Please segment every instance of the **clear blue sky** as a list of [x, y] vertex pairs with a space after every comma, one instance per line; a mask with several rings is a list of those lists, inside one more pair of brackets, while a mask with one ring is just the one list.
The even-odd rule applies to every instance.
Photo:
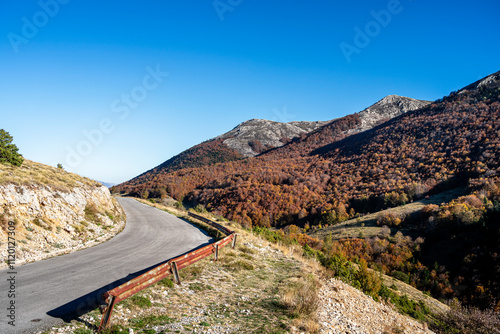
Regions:
[[433, 100], [500, 69], [500, 2], [496, 0], [459, 1], [401, 0], [379, 1], [313, 0], [309, 1], [229, 0], [178, 1], [158, 0], [136, 1], [50, 0], [35, 1], [0, 0], [0, 127], [10, 132], [25, 158], [51, 165], [62, 163], [66, 169], [95, 179], [117, 183], [134, 177], [193, 145], [228, 131], [240, 122], [253, 118], [281, 120], [328, 120], [361, 110], [389, 94]]

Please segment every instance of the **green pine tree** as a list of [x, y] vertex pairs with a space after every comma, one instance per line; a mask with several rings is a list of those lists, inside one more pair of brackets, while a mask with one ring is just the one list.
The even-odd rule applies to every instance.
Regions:
[[16, 145], [12, 144], [13, 138], [8, 132], [3, 129], [0, 129], [0, 163], [6, 164], [10, 164], [16, 166], [20, 166], [24, 160], [22, 156], [18, 153], [18, 149]]

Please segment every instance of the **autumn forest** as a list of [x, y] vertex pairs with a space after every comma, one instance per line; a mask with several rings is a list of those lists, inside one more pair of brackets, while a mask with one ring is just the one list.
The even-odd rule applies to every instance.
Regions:
[[[113, 188], [114, 192], [140, 197], [161, 199], [171, 197], [186, 207], [201, 207], [213, 213], [238, 222], [248, 229], [276, 228], [281, 234], [291, 236], [313, 252], [334, 253], [352, 261], [366, 263], [369, 267], [385, 272], [442, 300], [456, 298], [467, 305], [500, 310], [500, 162], [500, 71], [487, 80], [479, 81], [417, 110], [408, 112], [363, 132], [352, 131], [361, 121], [356, 113], [333, 121], [312, 132], [292, 139], [283, 137], [284, 146], [268, 149], [258, 142], [250, 143], [262, 153], [255, 157], [245, 157], [224, 145], [222, 140], [207, 141], [184, 152], [161, 165], [131, 180]], [[459, 189], [457, 197], [446, 203], [427, 205], [416, 214], [406, 217], [380, 217], [378, 224], [388, 229], [386, 235], [335, 240], [314, 238], [306, 233], [311, 229], [318, 229], [388, 208], [399, 206], [452, 189]], [[454, 256], [446, 256], [448, 249]]]

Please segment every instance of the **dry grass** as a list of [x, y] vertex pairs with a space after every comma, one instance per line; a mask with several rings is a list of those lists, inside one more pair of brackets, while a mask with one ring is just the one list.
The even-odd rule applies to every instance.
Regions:
[[25, 159], [23, 163], [20, 167], [9, 166], [0, 164], [0, 185], [4, 185], [9, 184], [31, 186], [33, 184], [52, 187], [52, 189], [61, 191], [68, 192], [73, 188], [82, 184], [95, 187], [101, 186], [101, 184], [93, 180], [79, 176], [79, 175], [67, 172], [61, 169], [38, 163]]
[[[321, 273], [321, 266], [315, 261], [302, 256], [302, 250], [297, 246], [286, 246], [273, 244], [245, 230], [238, 224], [207, 216], [209, 219], [217, 221], [228, 228], [238, 233], [237, 246], [234, 250], [229, 245], [220, 250], [219, 261], [215, 262], [212, 256], [180, 270], [181, 285], [172, 284], [171, 278], [163, 280], [137, 294], [135, 298], [123, 301], [116, 306], [112, 319], [113, 329], [127, 333], [133, 328], [134, 333], [201, 333], [210, 332], [245, 333], [316, 333], [319, 329], [319, 324], [314, 314], [317, 306], [319, 284], [313, 273]], [[83, 333], [97, 325], [101, 316], [96, 310], [64, 326], [73, 332], [77, 330]], [[173, 213], [184, 218], [186, 214], [174, 207], [165, 207], [142, 200], [140, 201]], [[47, 333], [58, 333], [59, 329], [55, 328]]]
[[282, 304], [290, 313], [293, 318], [295, 318], [294, 323], [296, 326], [311, 333], [316, 333], [319, 329], [319, 325], [316, 316], [316, 312], [319, 306], [318, 289], [319, 291], [319, 281], [313, 275], [309, 274], [310, 275], [304, 275], [298, 278], [289, 280], [284, 288], [280, 292], [280, 299]]
[[[300, 247], [271, 244], [267, 241], [246, 231], [238, 224], [218, 219], [219, 223], [238, 233], [237, 246], [234, 250], [229, 245], [220, 251], [220, 260], [216, 262], [210, 257], [185, 268], [180, 271], [182, 286], [172, 286], [171, 281], [161, 282], [139, 293], [152, 302], [152, 306], [141, 311], [133, 307], [130, 302], [119, 304], [113, 322], [125, 328], [131, 328], [138, 332], [149, 330], [159, 317], [165, 317], [170, 321], [159, 323], [163, 326], [174, 326], [164, 332], [190, 333], [225, 328], [238, 333], [272, 333], [299, 332], [316, 333], [320, 328], [315, 316], [318, 300], [319, 282], [314, 273], [322, 273], [321, 266], [314, 260], [303, 257]], [[185, 218], [186, 213], [172, 207], [165, 207], [156, 203], [142, 200], [140, 201]], [[206, 214], [208, 219], [217, 220]]]
[[[377, 226], [377, 220], [382, 216], [391, 214], [397, 217], [403, 217], [419, 211], [426, 205], [431, 204], [437, 204], [446, 203], [464, 194], [464, 189], [457, 188], [434, 195], [424, 199], [407, 204], [402, 206], [391, 208], [377, 212], [368, 214], [362, 217], [351, 219], [335, 225], [320, 229], [308, 232], [309, 235], [317, 238], [322, 239], [331, 234], [333, 240], [343, 239], [345, 238], [372, 237], [382, 233], [382, 227]], [[408, 234], [407, 231], [403, 234]]]
[[401, 296], [406, 295], [408, 296], [408, 298], [416, 302], [422, 301], [430, 310], [434, 314], [442, 314], [447, 312], [451, 309], [445, 304], [432, 297], [425, 294], [421, 291], [415, 288], [410, 285], [396, 279], [387, 275], [381, 274], [377, 272], [377, 275], [380, 275], [383, 283], [388, 287], [395, 287], [395, 289], [391, 288], [395, 293]]

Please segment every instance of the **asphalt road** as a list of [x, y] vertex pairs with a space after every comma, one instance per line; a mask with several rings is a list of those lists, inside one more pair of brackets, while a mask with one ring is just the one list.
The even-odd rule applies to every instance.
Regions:
[[[124, 230], [109, 241], [94, 247], [50, 259], [15, 267], [16, 274], [9, 274], [7, 269], [0, 271], [0, 334], [16, 333], [34, 333], [76, 318], [97, 307], [102, 293], [139, 275], [148, 269], [200, 246], [210, 243], [213, 239], [202, 230], [170, 214], [143, 204], [131, 198], [120, 198], [119, 201], [127, 214], [127, 223]], [[8, 324], [10, 311], [8, 309], [11, 300], [15, 300], [15, 327]], [[15, 298], [9, 298], [8, 293], [12, 286], [15, 290]], [[7, 281], [15, 275], [15, 281]]]

